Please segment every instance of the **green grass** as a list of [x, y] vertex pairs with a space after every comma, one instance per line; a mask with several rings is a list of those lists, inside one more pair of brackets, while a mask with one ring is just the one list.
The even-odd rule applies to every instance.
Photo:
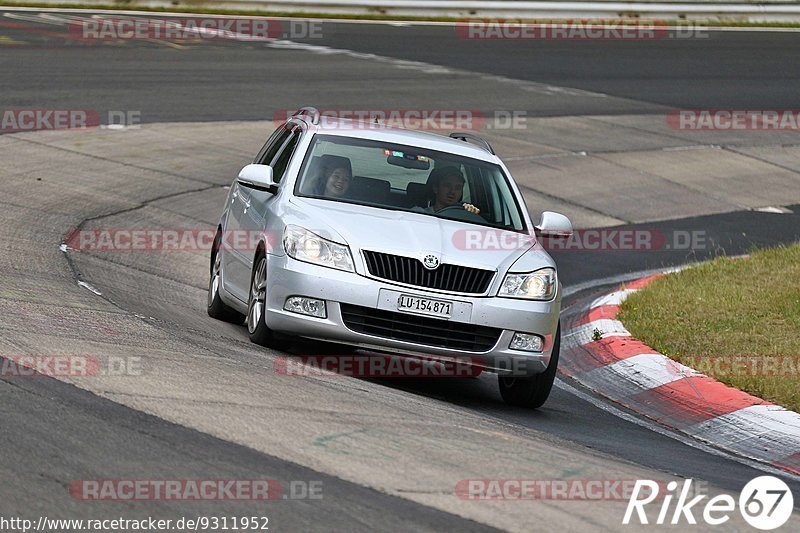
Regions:
[[800, 281], [800, 244], [784, 247], [754, 251], [748, 259], [719, 258], [658, 279], [642, 290], [632, 294], [623, 304], [619, 318], [633, 335], [653, 348], [675, 360], [749, 393], [800, 412]]
[[[465, 17], [394, 15], [377, 10], [371, 13], [359, 14], [325, 13], [311, 13], [299, 11], [277, 11], [253, 9], [232, 9], [200, 7], [203, 3], [193, 6], [191, 1], [185, 1], [181, 4], [168, 7], [150, 7], [137, 5], [127, 0], [118, 0], [114, 3], [106, 4], [83, 4], [79, 2], [59, 4], [54, 4], [43, 2], [17, 2], [0, 0], [0, 6], [46, 8], [145, 11], [159, 13], [185, 13], [298, 18], [320, 18], [346, 20], [457, 22], [461, 22], [472, 18], [480, 20], [502, 20], [501, 18], [472, 15]], [[737, 20], [710, 20], [706, 21], [660, 20], [639, 16], [635, 13], [620, 13], [619, 23], [635, 24], [636, 17], [645, 22], [666, 26], [674, 26], [691, 24], [710, 28], [719, 27], [731, 27], [800, 28], [800, 22], [752, 22]], [[510, 21], [518, 20], [528, 23], [563, 23], [571, 20], [581, 24], [584, 19], [538, 19], [505, 17]], [[597, 22], [611, 22], [614, 18], [610, 17]]]

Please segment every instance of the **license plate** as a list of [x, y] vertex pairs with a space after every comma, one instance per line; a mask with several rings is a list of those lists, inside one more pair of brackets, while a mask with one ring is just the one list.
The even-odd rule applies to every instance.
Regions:
[[450, 318], [452, 311], [452, 303], [450, 302], [417, 297], [408, 295], [401, 295], [398, 299], [398, 311], [435, 316], [445, 318]]

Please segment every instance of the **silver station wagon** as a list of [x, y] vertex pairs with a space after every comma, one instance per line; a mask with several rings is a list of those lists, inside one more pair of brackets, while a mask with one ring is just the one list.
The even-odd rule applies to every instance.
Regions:
[[343, 344], [367, 354], [396, 354], [443, 361], [468, 360], [479, 369], [497, 373], [501, 395], [507, 403], [537, 408], [547, 400], [556, 374], [560, 340], [559, 318], [561, 291], [555, 263], [538, 242], [544, 237], [568, 237], [573, 230], [567, 217], [545, 210], [538, 225], [532, 223], [522, 196], [510, 174], [488, 142], [470, 133], [435, 134], [321, 116], [315, 108], [302, 108], [272, 134], [252, 163], [244, 167], [230, 188], [212, 250], [208, 302], [208, 315], [224, 320], [245, 321], [252, 341], [266, 346], [287, 335]]

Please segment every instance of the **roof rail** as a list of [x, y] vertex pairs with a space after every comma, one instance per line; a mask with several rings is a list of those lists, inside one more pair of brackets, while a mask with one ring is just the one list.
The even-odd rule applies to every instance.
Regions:
[[313, 107], [302, 107], [293, 113], [291, 117], [300, 117], [306, 115], [311, 116], [312, 124], [319, 124], [320, 120], [320, 113], [317, 108]]
[[463, 140], [466, 143], [468, 139], [475, 141], [480, 144], [482, 148], [483, 148], [493, 155], [497, 155], [496, 154], [489, 142], [477, 135], [467, 132], [454, 132], [449, 135], [450, 139], [451, 138]]

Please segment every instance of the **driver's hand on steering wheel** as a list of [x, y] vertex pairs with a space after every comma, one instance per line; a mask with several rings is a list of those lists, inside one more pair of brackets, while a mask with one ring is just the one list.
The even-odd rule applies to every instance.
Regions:
[[463, 205], [464, 209], [471, 213], [478, 214], [480, 213], [480, 209], [473, 205], [468, 203], [464, 203]]

